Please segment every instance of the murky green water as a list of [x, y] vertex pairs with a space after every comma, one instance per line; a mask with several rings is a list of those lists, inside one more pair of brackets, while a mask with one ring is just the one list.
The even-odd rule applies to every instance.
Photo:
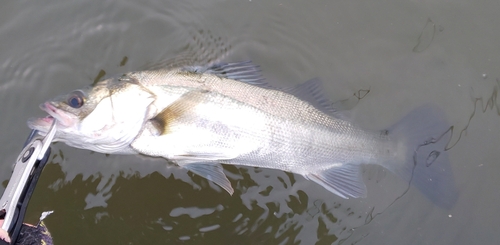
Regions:
[[37, 105], [51, 97], [92, 83], [102, 69], [108, 75], [144, 68], [179, 54], [183, 49], [203, 46], [204, 39], [221, 39], [216, 46], [230, 49], [227, 61], [251, 60], [260, 65], [266, 78], [276, 86], [291, 86], [317, 76], [325, 82], [325, 91], [333, 101], [349, 98], [360, 89], [370, 91], [352, 110], [352, 119], [366, 128], [377, 129], [388, 127], [414, 108], [425, 103], [433, 103], [442, 108], [454, 129], [450, 156], [460, 196], [455, 208], [447, 210], [436, 207], [414, 188], [395, 176], [376, 167], [365, 168], [364, 176], [368, 189], [368, 198], [344, 200], [299, 176], [275, 170], [225, 166], [225, 170], [235, 189], [235, 194], [230, 196], [211, 183], [161, 160], [138, 156], [110, 156], [72, 148], [60, 143], [53, 145], [53, 155], [40, 180], [25, 221], [35, 223], [42, 211], [55, 210], [46, 221], [56, 244], [405, 244], [497, 244], [499, 227], [500, 122], [496, 92], [500, 85], [499, 2], [490, 0], [476, 1], [375, 1], [371, 0], [353, 1], [159, 1], [110, 1], [54, 0], [32, 1], [5, 1], [0, 8], [0, 150], [3, 162], [0, 166], [0, 181], [5, 182], [10, 176], [11, 167], [29, 131], [25, 123], [28, 117], [44, 115]]

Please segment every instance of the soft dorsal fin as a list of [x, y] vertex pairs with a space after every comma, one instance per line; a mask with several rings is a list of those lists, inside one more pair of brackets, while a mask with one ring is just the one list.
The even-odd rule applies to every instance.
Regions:
[[253, 85], [260, 86], [267, 86], [267, 84], [262, 76], [261, 72], [260, 67], [254, 64], [250, 61], [242, 61], [244, 62], [224, 63], [219, 63], [208, 66], [188, 66], [183, 68], [183, 70], [202, 74], [204, 73], [213, 74], [225, 78], [239, 81]]
[[302, 100], [307, 102], [313, 106], [317, 109], [325, 113], [330, 115], [344, 120], [348, 118], [347, 112], [342, 112], [337, 108], [332, 105], [334, 105], [324, 94], [321, 80], [318, 78], [313, 78], [303, 83], [293, 87], [283, 90], [288, 93], [289, 93]]

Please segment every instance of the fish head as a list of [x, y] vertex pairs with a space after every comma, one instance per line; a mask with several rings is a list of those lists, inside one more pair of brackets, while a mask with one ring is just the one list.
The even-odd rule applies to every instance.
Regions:
[[110, 78], [91, 86], [73, 91], [68, 94], [58, 96], [41, 104], [40, 108], [50, 115], [43, 118], [33, 118], [28, 120], [28, 126], [39, 131], [44, 136], [47, 132], [55, 119], [57, 129], [54, 141], [60, 141], [74, 147], [104, 153], [131, 153], [129, 145], [139, 132], [147, 119], [149, 105], [154, 101], [155, 97], [149, 90], [136, 81], [130, 79]]

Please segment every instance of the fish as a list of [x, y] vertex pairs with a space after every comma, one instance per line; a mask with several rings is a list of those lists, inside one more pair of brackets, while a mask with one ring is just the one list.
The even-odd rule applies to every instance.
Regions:
[[249, 61], [226, 63], [218, 63], [207, 65], [171, 65], [153, 69], [130, 72], [110, 77], [97, 83], [47, 101], [39, 106], [50, 116], [28, 119], [28, 126], [44, 135], [54, 120], [58, 123], [54, 142], [63, 142], [72, 147], [108, 154], [139, 154], [154, 157], [162, 157], [192, 172], [213, 182], [232, 195], [235, 191], [223, 171], [222, 164], [276, 169], [300, 175], [342, 198], [359, 198], [367, 196], [367, 189], [363, 179], [362, 166], [372, 164], [381, 166], [415, 186], [435, 204], [444, 208], [452, 208], [458, 197], [450, 164], [443, 134], [450, 128], [441, 111], [436, 106], [424, 105], [416, 108], [394, 125], [382, 130], [365, 130], [350, 120], [349, 116], [337, 107], [325, 96], [319, 79], [312, 79], [295, 87], [279, 89], [269, 85], [263, 78], [258, 66]]

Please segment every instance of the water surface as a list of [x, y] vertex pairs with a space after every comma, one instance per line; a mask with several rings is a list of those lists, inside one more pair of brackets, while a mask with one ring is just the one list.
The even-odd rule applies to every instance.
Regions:
[[136, 156], [110, 156], [72, 148], [60, 143], [53, 145], [53, 154], [40, 180], [25, 220], [34, 224], [42, 211], [55, 210], [46, 221], [56, 244], [395, 244], [496, 244], [499, 229], [500, 175], [500, 123], [497, 96], [500, 63], [498, 1], [411, 1], [405, 0], [317, 1], [216, 1], [121, 1], [111, 0], [95, 3], [79, 0], [54, 0], [32, 1], [5, 1], [0, 9], [0, 150], [3, 162], [0, 166], [0, 181], [5, 183], [10, 177], [11, 167], [29, 131], [25, 122], [30, 117], [44, 115], [37, 106], [46, 99], [93, 83], [99, 74], [106, 76], [144, 68], [180, 54], [185, 49], [203, 49], [210, 54], [213, 48], [228, 50], [226, 61], [250, 60], [260, 65], [266, 78], [275, 86], [292, 86], [317, 76], [325, 82], [325, 92], [332, 101], [350, 98], [360, 90], [370, 90], [351, 111], [352, 120], [369, 129], [383, 129], [396, 122], [412, 109], [428, 102], [442, 108], [454, 130], [449, 154], [460, 195], [455, 206], [450, 211], [436, 207], [417, 190], [390, 173], [376, 167], [365, 167], [364, 177], [368, 188], [368, 198], [344, 200], [299, 176], [276, 170], [225, 166], [225, 171], [236, 190], [232, 197], [214, 184], [169, 164], [165, 160]]

